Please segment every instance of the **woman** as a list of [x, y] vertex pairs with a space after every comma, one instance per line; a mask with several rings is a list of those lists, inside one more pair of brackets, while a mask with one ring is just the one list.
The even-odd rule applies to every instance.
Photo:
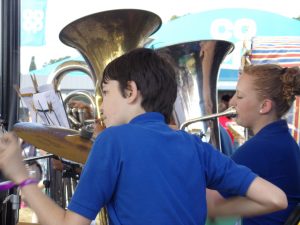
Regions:
[[[298, 67], [284, 68], [274, 64], [267, 64], [263, 65], [253, 65], [245, 67], [238, 81], [236, 92], [230, 103], [236, 108], [237, 112], [236, 122], [240, 125], [250, 130], [254, 136], [246, 142], [233, 154], [232, 159], [237, 163], [248, 167], [257, 174], [282, 189], [286, 194], [288, 198], [288, 208], [284, 210], [270, 214], [261, 215], [261, 216], [243, 219], [243, 225], [262, 224], [284, 224], [290, 214], [300, 200], [300, 152], [299, 147], [289, 132], [288, 125], [282, 118], [292, 106], [295, 96], [300, 94], [300, 72]], [[223, 196], [230, 197], [227, 195], [223, 194]]]

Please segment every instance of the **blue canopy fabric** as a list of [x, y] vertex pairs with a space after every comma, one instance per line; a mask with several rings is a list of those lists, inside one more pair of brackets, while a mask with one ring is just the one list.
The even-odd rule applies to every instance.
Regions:
[[[151, 36], [152, 41], [147, 46], [152, 48], [157, 49], [172, 45], [177, 44], [202, 40], [224, 40], [232, 42], [235, 46], [234, 51], [228, 55], [221, 65], [220, 70], [219, 81], [227, 81], [236, 82], [238, 77], [238, 71], [241, 65], [241, 58], [244, 52], [245, 42], [250, 40], [254, 37], [265, 36], [273, 37], [280, 36], [300, 36], [300, 21], [274, 13], [260, 10], [241, 8], [230, 8], [226, 9], [222, 9], [206, 11], [193, 14], [188, 14], [165, 23], [158, 31]], [[221, 89], [229, 89], [234, 90], [235, 85], [225, 86], [220, 86]]]

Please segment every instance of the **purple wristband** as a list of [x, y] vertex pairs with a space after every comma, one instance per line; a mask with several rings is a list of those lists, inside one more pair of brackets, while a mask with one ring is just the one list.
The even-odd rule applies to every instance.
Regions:
[[29, 178], [27, 179], [26, 179], [19, 184], [18, 186], [21, 188], [27, 185], [32, 184], [37, 184], [39, 181], [37, 179], [33, 178]]
[[18, 185], [15, 184], [14, 182], [10, 181], [1, 182], [0, 185], [0, 191], [8, 190], [16, 186], [18, 186], [21, 188], [27, 185], [32, 184], [37, 184], [39, 181], [33, 178], [28, 178], [23, 181]]
[[16, 186], [15, 183], [14, 183], [11, 181], [4, 181], [6, 182], [1, 182], [0, 185], [0, 191], [8, 190]]

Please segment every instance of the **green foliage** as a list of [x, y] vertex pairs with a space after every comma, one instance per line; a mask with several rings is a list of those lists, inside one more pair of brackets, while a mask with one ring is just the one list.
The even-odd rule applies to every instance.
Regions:
[[173, 15], [170, 19], [170, 21], [174, 20], [180, 17], [181, 16]]
[[37, 66], [36, 68], [35, 57], [36, 56], [32, 56], [29, 68], [29, 72], [35, 70], [36, 70]]
[[300, 21], [300, 16], [297, 17], [293, 18]]

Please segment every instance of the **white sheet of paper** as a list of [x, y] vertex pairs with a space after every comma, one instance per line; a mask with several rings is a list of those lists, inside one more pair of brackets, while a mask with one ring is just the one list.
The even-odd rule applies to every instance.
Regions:
[[[39, 86], [38, 93], [34, 93], [34, 89], [30, 87], [20, 90], [21, 94], [26, 93], [33, 93], [32, 97], [22, 97], [22, 99], [28, 108], [32, 117], [32, 122], [38, 122], [39, 118], [43, 122], [41, 123], [53, 126], [70, 127], [63, 103], [59, 92], [56, 92], [51, 84]], [[52, 110], [50, 106], [50, 105], [52, 105]]]

